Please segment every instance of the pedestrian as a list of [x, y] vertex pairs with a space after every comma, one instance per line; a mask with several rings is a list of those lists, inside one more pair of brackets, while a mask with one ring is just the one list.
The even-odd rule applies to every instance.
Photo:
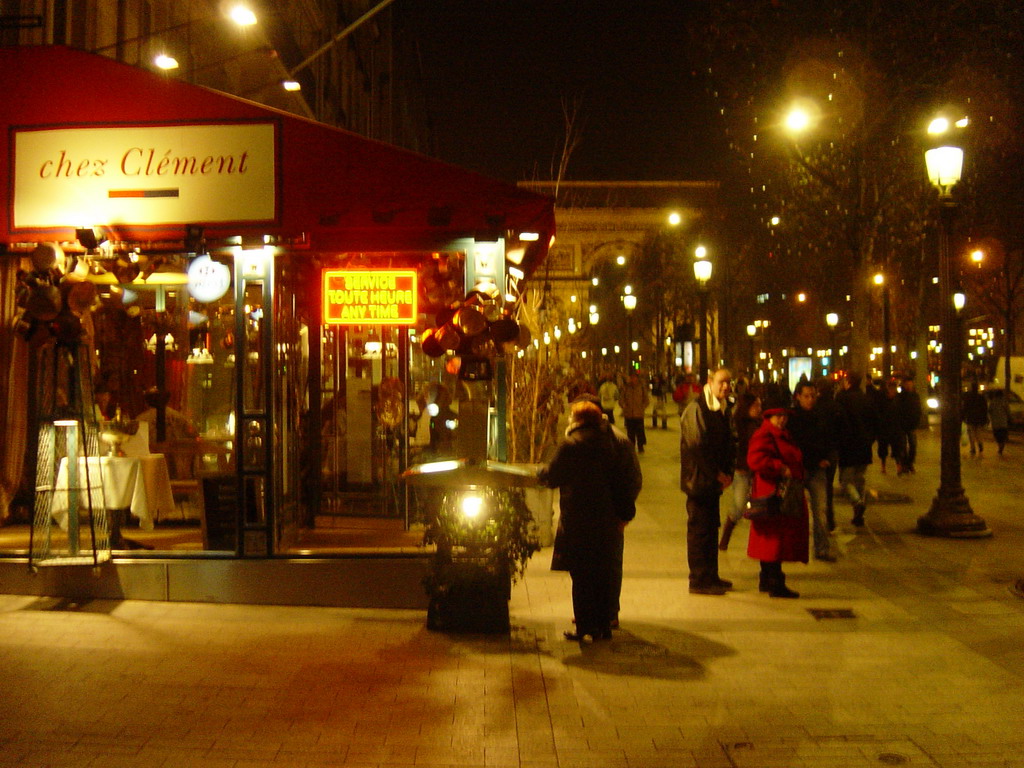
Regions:
[[905, 433], [900, 423], [896, 400], [898, 390], [897, 381], [893, 380], [885, 383], [875, 403], [878, 411], [876, 419], [878, 426], [877, 453], [880, 460], [880, 470], [884, 475], [887, 471], [886, 463], [890, 453], [897, 466], [897, 472], [901, 475], [905, 451], [903, 443]]
[[[781, 486], [788, 484], [799, 484], [804, 481], [804, 463], [801, 451], [786, 428], [790, 413], [788, 401], [773, 393], [765, 393], [762, 425], [751, 438], [748, 454], [748, 464], [753, 474], [752, 499], [770, 496], [782, 490]], [[799, 503], [796, 515], [782, 514], [752, 519], [748, 545], [748, 556], [760, 561], [759, 590], [777, 598], [797, 598], [800, 594], [788, 588], [782, 568], [782, 562], [809, 562], [809, 543], [806, 500], [798, 485], [789, 492], [799, 491]]]
[[964, 395], [962, 403], [962, 420], [966, 425], [970, 449], [970, 456], [983, 453], [982, 429], [988, 422], [988, 409], [985, 397], [979, 390], [977, 382], [973, 382], [969, 391]]
[[843, 380], [842, 389], [836, 398], [840, 485], [845, 491], [853, 507], [853, 525], [863, 527], [867, 501], [865, 477], [867, 468], [872, 462], [872, 447], [877, 431], [876, 410], [861, 387], [861, 374], [848, 371]]
[[538, 476], [543, 485], [560, 488], [560, 518], [555, 547], [570, 573], [572, 584], [572, 599], [576, 628], [564, 633], [566, 638], [588, 645], [599, 639], [609, 639], [611, 635], [616, 560], [621, 561], [623, 534], [626, 525], [635, 515], [635, 501], [641, 480], [637, 461], [634, 473], [624, 469], [623, 436], [614, 430], [591, 397], [584, 397], [571, 404], [569, 426], [550, 463], [539, 471]]
[[827, 469], [838, 461], [838, 446], [835, 440], [835, 426], [827, 409], [818, 406], [818, 388], [810, 382], [805, 380], [797, 385], [794, 397], [794, 406], [786, 426], [793, 440], [799, 448], [803, 458], [804, 484], [809, 496], [815, 559], [833, 563], [836, 559], [835, 550], [828, 526], [827, 511]]
[[620, 394], [620, 404], [627, 434], [631, 443], [639, 453], [643, 453], [646, 442], [645, 426], [644, 422], [646, 409], [650, 399], [647, 386], [640, 378], [637, 370], [631, 370]]
[[613, 377], [608, 374], [600, 384], [598, 388], [598, 395], [600, 402], [600, 407], [610, 424], [615, 424], [614, 414], [614, 410], [619, 398], [619, 389]]
[[[834, 381], [830, 378], [823, 378], [817, 381], [818, 397], [816, 407], [822, 410], [829, 421], [833, 426], [833, 430], [838, 430], [838, 421], [834, 390], [835, 386]], [[834, 485], [838, 467], [838, 460], [831, 462], [826, 471], [826, 508], [827, 528], [830, 533], [835, 531], [836, 527], [834, 512]]]
[[680, 418], [686, 408], [701, 392], [701, 388], [697, 383], [694, 374], [686, 374], [677, 378], [675, 390], [673, 392], [673, 399], [677, 405], [678, 411]]
[[1009, 419], [1009, 405], [1003, 389], [994, 389], [989, 392], [988, 409], [989, 416], [994, 438], [998, 447], [998, 455], [1003, 456], [1005, 447], [1008, 441]]
[[733, 410], [732, 426], [736, 445], [732, 487], [734, 507], [724, 520], [719, 546], [719, 551], [726, 551], [735, 527], [742, 518], [749, 498], [751, 479], [747, 461], [747, 452], [750, 438], [760, 426], [762, 421], [761, 399], [758, 395], [748, 390], [739, 396]]
[[720, 525], [720, 498], [723, 491], [731, 485], [735, 452], [735, 445], [730, 424], [730, 404], [728, 398], [731, 381], [731, 371], [723, 368], [712, 372], [700, 395], [687, 406], [680, 419], [680, 486], [687, 496], [687, 554], [689, 570], [689, 591], [694, 594], [723, 595], [731, 586], [733, 582], [720, 578], [718, 570], [718, 529]]
[[652, 419], [652, 429], [657, 428], [657, 423], [660, 418], [663, 429], [667, 429], [667, 402], [669, 391], [668, 381], [662, 374], [658, 373], [652, 378], [651, 385], [651, 394], [653, 398]]
[[917, 451], [917, 431], [921, 425], [923, 414], [921, 398], [917, 391], [914, 379], [909, 375], [903, 377], [899, 393], [896, 399], [896, 407], [898, 422], [903, 434], [901, 439], [905, 447], [902, 465], [899, 474], [914, 473]]

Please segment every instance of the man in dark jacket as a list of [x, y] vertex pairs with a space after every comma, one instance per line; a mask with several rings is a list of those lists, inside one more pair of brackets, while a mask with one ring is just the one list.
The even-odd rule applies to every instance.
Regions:
[[843, 388], [836, 398], [838, 425], [840, 484], [845, 490], [853, 506], [853, 524], [858, 527], [863, 526], [866, 507], [865, 478], [866, 469], [872, 462], [872, 445], [877, 433], [877, 413], [868, 396], [861, 388], [861, 374], [849, 371], [843, 381]]
[[915, 465], [917, 449], [917, 438], [916, 431], [920, 427], [923, 415], [921, 398], [915, 387], [915, 381], [911, 376], [906, 376], [902, 379], [901, 388], [896, 399], [896, 409], [900, 427], [903, 433], [903, 440], [906, 448], [902, 466], [899, 470], [899, 474], [915, 472]]
[[789, 417], [787, 428], [792, 438], [801, 451], [805, 470], [805, 487], [809, 494], [815, 557], [819, 560], [833, 562], [836, 558], [829, 531], [827, 515], [827, 471], [830, 465], [838, 460], [838, 450], [835, 441], [835, 425], [830, 417], [831, 413], [827, 408], [818, 406], [818, 391], [814, 384], [802, 379], [794, 394], [795, 407]]
[[980, 391], [977, 382], [973, 382], [968, 392], [963, 395], [961, 406], [961, 419], [966, 424], [971, 456], [983, 453], [982, 429], [988, 422], [988, 414], [987, 401]]
[[681, 468], [680, 486], [687, 496], [687, 547], [689, 571], [689, 592], [696, 594], [722, 595], [733, 585], [718, 575], [718, 530], [720, 523], [719, 501], [722, 493], [732, 482], [735, 446], [730, 424], [730, 405], [728, 399], [732, 374], [725, 368], [714, 371], [700, 394], [684, 410], [680, 419], [681, 442], [680, 447]]
[[572, 598], [577, 630], [566, 633], [566, 637], [586, 644], [611, 637], [613, 606], [617, 603], [616, 572], [620, 587], [623, 532], [626, 524], [635, 516], [635, 500], [642, 482], [637, 458], [627, 438], [610, 425], [592, 398], [582, 398], [572, 404], [569, 427], [550, 464], [540, 470], [539, 479], [546, 485], [560, 488], [560, 520], [555, 549], [561, 548], [572, 578]]

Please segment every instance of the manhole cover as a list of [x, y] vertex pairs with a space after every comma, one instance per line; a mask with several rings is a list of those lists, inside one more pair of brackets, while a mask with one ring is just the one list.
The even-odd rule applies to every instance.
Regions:
[[852, 609], [845, 608], [835, 609], [819, 609], [809, 608], [808, 611], [816, 620], [835, 619], [854, 619], [856, 616]]

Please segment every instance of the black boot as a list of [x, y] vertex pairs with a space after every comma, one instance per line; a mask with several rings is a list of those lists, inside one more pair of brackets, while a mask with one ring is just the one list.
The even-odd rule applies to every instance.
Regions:
[[727, 550], [734, 529], [736, 525], [736, 521], [731, 518], [726, 518], [722, 528], [721, 538], [718, 547], [722, 552]]
[[781, 563], [761, 561], [761, 568], [759, 578], [759, 592], [771, 593], [781, 576]]
[[769, 593], [770, 597], [775, 598], [799, 598], [799, 593], [788, 588], [785, 583], [785, 577], [783, 576], [778, 578]]

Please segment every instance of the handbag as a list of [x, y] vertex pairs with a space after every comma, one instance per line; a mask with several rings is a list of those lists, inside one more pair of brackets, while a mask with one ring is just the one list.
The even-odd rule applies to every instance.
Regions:
[[790, 478], [782, 480], [778, 483], [774, 492], [770, 495], [750, 499], [742, 515], [748, 520], [760, 520], [775, 517], [800, 517], [803, 513], [803, 490], [804, 486], [801, 481]]
[[760, 520], [781, 515], [782, 499], [777, 490], [769, 495], [750, 499], [743, 513], [744, 518], [751, 520]]
[[[776, 517], [800, 517], [803, 513], [803, 482], [790, 477], [781, 479], [777, 484], [773, 493], [763, 497], [751, 498], [748, 502], [743, 514], [746, 519], [753, 520], [758, 520]], [[778, 451], [778, 444], [773, 435], [773, 440]]]

